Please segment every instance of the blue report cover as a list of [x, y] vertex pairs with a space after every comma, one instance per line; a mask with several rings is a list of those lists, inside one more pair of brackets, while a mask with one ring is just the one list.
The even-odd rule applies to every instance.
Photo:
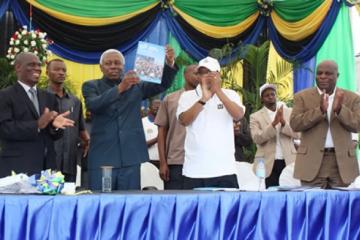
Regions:
[[135, 59], [134, 70], [138, 75], [141, 81], [146, 81], [148, 82], [160, 84], [162, 78], [165, 61], [165, 48], [166, 47], [150, 43], [139, 41]]

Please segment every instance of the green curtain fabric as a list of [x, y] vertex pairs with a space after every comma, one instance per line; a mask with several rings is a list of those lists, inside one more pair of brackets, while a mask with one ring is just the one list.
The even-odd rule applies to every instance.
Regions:
[[290, 22], [295, 22], [300, 20], [306, 17], [310, 14], [324, 2], [324, 0], [287, 0], [285, 1], [274, 1], [274, 5], [273, 7], [275, 12], [283, 19]]
[[71, 15], [84, 17], [95, 18], [103, 18], [119, 16], [128, 14], [137, 11], [154, 3], [159, 2], [159, 0], [101, 0], [37, 0], [37, 2], [47, 8]]
[[353, 47], [351, 27], [350, 22], [349, 9], [344, 3], [341, 8], [335, 23], [333, 26], [331, 31], [323, 45], [318, 52], [316, 56], [316, 60], [317, 64], [324, 60], [329, 59], [335, 60], [339, 67], [339, 71], [340, 75], [337, 81], [337, 86], [341, 87], [348, 90], [354, 91], [356, 90], [355, 71], [355, 61]]
[[257, 4], [256, 0], [228, 0], [224, 1], [214, 0], [176, 0], [174, 4], [177, 7], [182, 11], [195, 18], [205, 23], [217, 26], [230, 26], [235, 25], [241, 22], [257, 11]]
[[188, 56], [188, 54], [184, 51], [183, 51], [175, 37], [170, 33], [169, 36], [169, 45], [174, 49], [176, 57], [176, 63], [179, 68], [179, 70], [176, 76], [172, 85], [167, 91], [167, 93], [170, 93], [180, 89], [183, 87], [185, 82], [183, 73], [186, 66], [196, 62], [194, 60]]

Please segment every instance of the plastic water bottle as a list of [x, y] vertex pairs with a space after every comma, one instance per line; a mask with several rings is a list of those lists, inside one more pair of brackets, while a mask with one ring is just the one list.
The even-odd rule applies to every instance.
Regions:
[[264, 190], [265, 188], [265, 175], [266, 177], [265, 163], [263, 158], [259, 158], [260, 159], [257, 159], [256, 176], [257, 176], [259, 180], [259, 184], [258, 191]]

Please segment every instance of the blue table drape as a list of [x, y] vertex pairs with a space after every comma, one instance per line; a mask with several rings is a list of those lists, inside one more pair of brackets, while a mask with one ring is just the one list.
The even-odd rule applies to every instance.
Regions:
[[300, 192], [166, 192], [146, 193], [140, 192], [109, 194], [100, 194], [76, 196], [4, 195], [0, 195], [0, 239], [160, 239], [277, 239], [360, 239], [360, 192], [322, 191]]

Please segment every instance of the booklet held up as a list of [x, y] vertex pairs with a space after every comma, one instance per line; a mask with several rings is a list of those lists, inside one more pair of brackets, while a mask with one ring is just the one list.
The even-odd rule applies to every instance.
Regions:
[[139, 77], [141, 81], [143, 81], [160, 84], [162, 78], [165, 61], [165, 48], [166, 47], [150, 43], [139, 41], [135, 61], [135, 66], [134, 68]]

